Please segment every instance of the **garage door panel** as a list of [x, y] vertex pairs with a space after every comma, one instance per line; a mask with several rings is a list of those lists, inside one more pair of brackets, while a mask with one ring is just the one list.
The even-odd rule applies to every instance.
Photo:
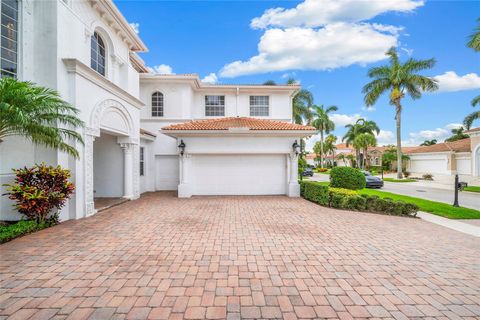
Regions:
[[195, 155], [192, 159], [192, 177], [193, 193], [197, 195], [263, 195], [286, 194], [286, 155]]
[[177, 190], [179, 182], [179, 161], [178, 156], [172, 156], [156, 156], [156, 190]]

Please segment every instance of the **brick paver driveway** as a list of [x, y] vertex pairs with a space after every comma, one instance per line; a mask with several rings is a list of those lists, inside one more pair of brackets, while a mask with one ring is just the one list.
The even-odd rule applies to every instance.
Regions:
[[416, 219], [330, 210], [302, 200], [283, 197], [211, 197], [178, 199], [167, 193], [156, 193], [103, 212], [93, 217], [63, 224], [0, 246], [0, 318], [25, 319], [84, 319], [89, 318], [170, 319], [323, 318], [465, 318], [478, 319], [480, 315], [480, 243], [479, 239]]

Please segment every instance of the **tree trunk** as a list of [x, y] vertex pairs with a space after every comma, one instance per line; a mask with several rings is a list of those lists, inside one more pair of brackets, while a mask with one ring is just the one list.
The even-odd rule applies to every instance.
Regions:
[[397, 149], [397, 176], [398, 180], [403, 178], [402, 167], [402, 160], [401, 139], [401, 110], [402, 108], [399, 100], [397, 100], [396, 102], [395, 100], [396, 112], [396, 117], [395, 115], [396, 123], [396, 127]]
[[321, 138], [320, 153], [320, 165], [322, 169], [324, 167], [323, 154], [324, 153], [323, 148], [324, 150], [323, 145], [323, 130], [321, 130], [320, 133]]

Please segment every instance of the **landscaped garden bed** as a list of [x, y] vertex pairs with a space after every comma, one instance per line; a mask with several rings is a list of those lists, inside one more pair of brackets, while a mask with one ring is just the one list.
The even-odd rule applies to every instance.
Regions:
[[10, 222], [0, 222], [0, 244], [14, 239], [21, 236], [44, 229], [52, 226], [56, 224], [56, 221], [48, 220], [50, 221], [39, 222], [32, 220], [20, 220], [22, 221]]

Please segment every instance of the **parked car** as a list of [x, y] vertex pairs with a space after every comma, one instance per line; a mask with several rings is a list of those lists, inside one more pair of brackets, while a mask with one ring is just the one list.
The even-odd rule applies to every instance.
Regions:
[[308, 176], [313, 177], [314, 173], [312, 168], [306, 167], [308, 168], [305, 168], [302, 174], [304, 176]]
[[361, 171], [364, 173], [366, 180], [366, 187], [369, 188], [381, 188], [384, 186], [384, 182], [381, 178], [371, 175], [372, 174], [368, 171]]

